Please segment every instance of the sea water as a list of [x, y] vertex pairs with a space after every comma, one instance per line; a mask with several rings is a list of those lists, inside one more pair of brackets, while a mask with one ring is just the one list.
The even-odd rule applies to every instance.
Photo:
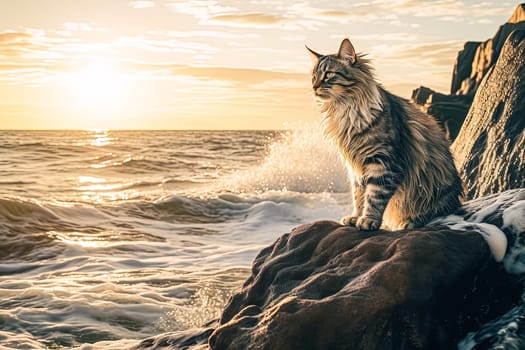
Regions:
[[212, 319], [217, 318], [230, 295], [241, 288], [250, 271], [251, 262], [259, 250], [300, 224], [323, 219], [337, 220], [348, 212], [350, 199], [345, 169], [332, 145], [325, 141], [318, 125], [278, 131], [0, 131], [0, 349], [78, 348], [83, 349], [122, 349], [152, 335], [199, 326]]

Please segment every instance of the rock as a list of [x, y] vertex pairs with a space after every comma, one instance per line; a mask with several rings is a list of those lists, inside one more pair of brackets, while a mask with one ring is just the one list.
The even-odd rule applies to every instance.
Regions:
[[525, 21], [525, 4], [522, 4], [518, 5], [514, 12], [511, 16], [507, 22], [507, 23], [511, 23], [513, 24]]
[[[460, 338], [447, 328], [447, 313], [440, 305], [449, 302], [452, 287], [473, 275], [477, 265], [489, 258], [488, 250], [479, 235], [450, 231], [432, 232], [427, 230], [398, 233], [365, 233], [330, 222], [319, 222], [298, 228], [261, 253], [255, 261], [253, 274], [246, 283], [242, 292], [236, 295], [225, 309], [219, 326], [209, 340], [212, 350], [269, 349], [405, 349], [452, 348]], [[455, 298], [468, 291], [463, 285]]]
[[451, 95], [446, 95], [436, 92], [433, 90], [423, 86], [413, 91], [411, 99], [412, 101], [421, 106], [422, 110], [435, 117], [446, 132], [449, 139], [454, 140], [459, 132], [465, 117], [470, 107], [472, 100], [471, 96]]
[[457, 166], [465, 185], [467, 199], [515, 188], [525, 187], [525, 78], [525, 31], [515, 31], [507, 39], [498, 62], [485, 78], [476, 94], [471, 108], [461, 130], [452, 147], [456, 160]]
[[213, 331], [213, 328], [206, 327], [208, 328], [197, 328], [188, 330], [169, 333], [164, 334], [143, 340], [142, 342], [130, 350], [145, 350], [172, 349], [181, 350], [185, 349], [198, 350], [204, 350], [208, 349], [208, 338]]
[[[459, 341], [463, 349], [493, 349], [509, 340], [502, 332], [511, 332], [516, 343], [524, 341], [525, 337], [518, 331], [522, 324], [524, 305], [521, 296], [523, 289], [522, 275], [525, 271], [525, 189], [516, 189], [470, 201], [454, 215], [436, 220], [421, 230], [391, 232], [364, 232], [329, 221], [322, 221], [301, 226], [282, 236], [272, 245], [262, 250], [253, 263], [252, 273], [241, 290], [230, 299], [219, 321], [208, 324], [206, 328], [170, 333], [144, 340], [135, 349], [237, 350], [254, 349], [325, 349], [340, 350], [396, 349], [455, 349]], [[492, 231], [504, 232], [511, 243], [502, 265], [493, 259], [483, 237]], [[504, 269], [513, 270], [511, 275]]]
[[466, 116], [472, 102], [472, 99], [485, 76], [498, 60], [504, 43], [508, 36], [515, 30], [521, 29], [525, 30], [525, 3], [517, 6], [516, 10], [506, 23], [500, 26], [494, 37], [482, 42], [469, 42], [465, 43], [463, 50], [459, 51], [453, 70], [450, 95], [438, 93], [432, 90], [423, 92], [426, 88], [420, 87], [412, 92], [412, 101], [421, 106], [424, 111], [436, 117], [441, 123], [449, 135], [450, 141], [454, 140]]
[[[477, 330], [480, 325], [507, 311], [519, 300], [522, 289], [516, 278], [506, 273], [501, 265], [493, 261], [482, 236], [473, 229], [476, 223], [464, 224], [465, 230], [456, 230], [444, 227], [444, 221], [423, 229], [405, 232], [364, 232], [332, 222], [322, 221], [299, 227], [262, 251], [254, 261], [252, 274], [241, 291], [232, 298], [223, 313], [218, 326], [209, 339], [210, 348], [214, 350], [259, 349], [452, 349], [470, 331]], [[484, 221], [486, 226], [502, 222], [503, 211], [511, 202], [525, 199], [525, 189], [508, 196], [496, 196], [478, 199], [466, 206], [466, 218]], [[470, 211], [489, 207], [493, 208], [481, 217]], [[453, 216], [451, 220], [457, 223], [459, 217]]]
[[523, 275], [525, 271], [525, 188], [506, 191], [468, 202], [465, 206], [466, 215], [465, 219], [471, 222], [485, 221], [501, 227], [505, 232], [510, 243], [503, 262], [506, 271], [517, 275], [517, 285], [521, 285], [522, 295], [513, 307], [502, 315], [481, 326], [479, 330], [470, 333], [459, 343], [458, 350], [521, 349], [525, 349], [525, 292], [523, 288]]
[[472, 70], [472, 63], [477, 50], [481, 43], [482, 42], [466, 42], [464, 46], [463, 50], [459, 51], [454, 65], [450, 93], [455, 94], [462, 86], [462, 82], [470, 77]]
[[452, 80], [451, 94], [460, 95], [474, 95], [483, 78], [488, 71], [497, 61], [504, 43], [512, 31], [525, 28], [524, 4], [518, 5], [513, 14], [506, 23], [500, 26], [494, 37], [482, 43], [476, 42], [466, 44], [464, 50], [459, 52], [457, 57]]

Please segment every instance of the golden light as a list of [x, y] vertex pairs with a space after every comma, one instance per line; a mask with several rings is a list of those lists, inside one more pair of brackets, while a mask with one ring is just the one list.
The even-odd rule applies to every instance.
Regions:
[[76, 71], [70, 72], [64, 78], [68, 96], [68, 104], [72, 117], [80, 120], [79, 124], [86, 128], [114, 128], [119, 126], [118, 122], [126, 113], [130, 111], [129, 103], [132, 84], [129, 77], [115, 64], [110, 61], [99, 60], [93, 61]]
[[47, 235], [52, 238], [66, 244], [79, 246], [85, 248], [99, 248], [106, 247], [110, 245], [110, 243], [107, 239], [107, 237], [103, 237], [91, 236], [84, 233], [78, 232], [69, 232], [47, 231]]

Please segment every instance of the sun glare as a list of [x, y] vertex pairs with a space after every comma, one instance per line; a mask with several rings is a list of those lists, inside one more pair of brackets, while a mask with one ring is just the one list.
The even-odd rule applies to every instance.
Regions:
[[93, 61], [80, 69], [70, 73], [65, 78], [66, 86], [69, 96], [68, 103], [72, 112], [78, 117], [88, 118], [82, 121], [85, 127], [114, 127], [115, 122], [125, 113], [129, 110], [127, 103], [129, 102], [130, 86], [129, 78], [119, 68], [119, 67], [108, 61]]

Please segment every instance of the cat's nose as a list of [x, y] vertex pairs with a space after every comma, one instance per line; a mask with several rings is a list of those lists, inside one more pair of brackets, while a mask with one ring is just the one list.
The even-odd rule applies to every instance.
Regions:
[[313, 88], [314, 91], [318, 89], [320, 87], [321, 83], [321, 81], [316, 79], [312, 82]]

